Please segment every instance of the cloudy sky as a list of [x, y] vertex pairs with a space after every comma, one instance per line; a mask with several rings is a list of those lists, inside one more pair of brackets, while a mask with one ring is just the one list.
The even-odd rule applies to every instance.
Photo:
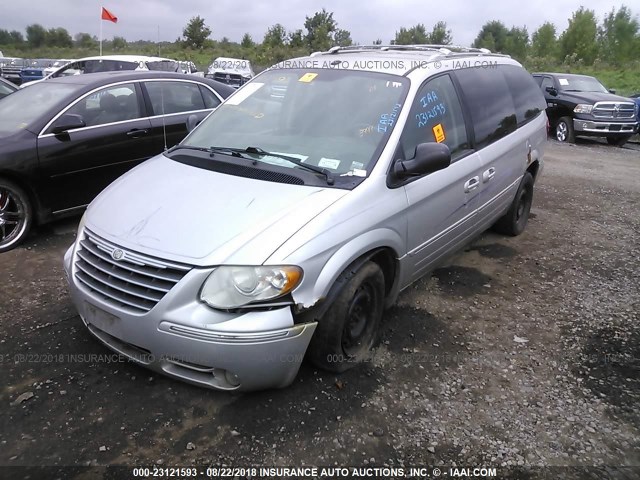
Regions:
[[[333, 13], [339, 27], [350, 31], [355, 42], [368, 45], [380, 37], [386, 45], [400, 27], [410, 27], [421, 22], [430, 30], [434, 23], [440, 20], [446, 21], [453, 32], [454, 44], [469, 45], [485, 22], [496, 19], [508, 25], [526, 26], [531, 33], [545, 21], [552, 21], [560, 32], [564, 30], [572, 13], [582, 5], [595, 11], [599, 19], [614, 7], [618, 8], [623, 4], [608, 0], [490, 0], [486, 1], [408, 0], [270, 0], [261, 2], [252, 0], [38, 0], [18, 1], [0, 0], [0, 29], [23, 31], [28, 24], [39, 23], [46, 28], [65, 27], [73, 37], [77, 32], [87, 32], [98, 37], [100, 29], [100, 6], [105, 7], [120, 19], [117, 24], [102, 21], [104, 39], [118, 35], [130, 40], [157, 40], [160, 28], [160, 41], [173, 41], [179, 37], [190, 18], [199, 14], [213, 31], [212, 38], [219, 39], [225, 36], [238, 42], [246, 31], [256, 40], [261, 41], [268, 27], [276, 23], [282, 23], [288, 31], [303, 28], [305, 17], [323, 9]], [[627, 4], [636, 15], [640, 14], [637, 0], [628, 0]]]

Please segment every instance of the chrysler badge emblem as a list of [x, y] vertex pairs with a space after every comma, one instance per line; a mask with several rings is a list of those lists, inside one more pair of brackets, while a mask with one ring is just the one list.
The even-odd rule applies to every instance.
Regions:
[[111, 255], [114, 260], [120, 260], [124, 257], [124, 253], [123, 250], [119, 249], [115, 249], [112, 253]]

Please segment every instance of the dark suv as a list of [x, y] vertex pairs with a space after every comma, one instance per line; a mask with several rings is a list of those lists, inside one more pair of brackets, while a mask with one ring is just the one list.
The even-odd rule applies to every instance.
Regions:
[[533, 76], [544, 93], [547, 104], [547, 114], [551, 124], [554, 138], [561, 142], [574, 142], [576, 136], [596, 136], [605, 137], [610, 144], [620, 146], [627, 142], [638, 130], [638, 119], [634, 102], [631, 99], [615, 95], [615, 91], [608, 91], [596, 78], [583, 75], [552, 73], [534, 73]]

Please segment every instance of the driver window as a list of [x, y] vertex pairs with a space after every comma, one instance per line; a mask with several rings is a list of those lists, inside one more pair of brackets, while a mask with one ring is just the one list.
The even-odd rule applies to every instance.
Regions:
[[415, 98], [401, 138], [400, 143], [405, 159], [414, 158], [417, 144], [431, 142], [444, 143], [449, 147], [453, 161], [462, 156], [469, 146], [466, 128], [460, 103], [455, 88], [449, 75], [442, 75], [428, 81], [420, 89]]

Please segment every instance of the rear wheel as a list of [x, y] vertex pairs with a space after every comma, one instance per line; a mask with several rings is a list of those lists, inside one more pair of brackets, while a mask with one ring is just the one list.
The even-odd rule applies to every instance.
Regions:
[[11, 181], [0, 178], [0, 252], [4, 252], [12, 249], [25, 239], [28, 234], [32, 223], [33, 217], [32, 208], [26, 192], [21, 188]]
[[534, 184], [532, 175], [527, 171], [522, 179], [513, 202], [507, 213], [496, 222], [493, 227], [494, 230], [505, 235], [516, 236], [522, 233], [526, 227], [533, 199], [533, 188]]
[[369, 261], [356, 271], [349, 270], [341, 275], [337, 283], [342, 285], [340, 293], [320, 320], [310, 343], [307, 353], [309, 359], [318, 367], [335, 372], [342, 372], [354, 366], [365, 358], [377, 340], [378, 330], [384, 307], [385, 282], [383, 272], [376, 263]]
[[630, 136], [621, 136], [617, 137], [607, 137], [607, 142], [611, 145], [618, 146], [622, 146], [632, 137]]
[[562, 142], [575, 143], [575, 134], [573, 126], [573, 119], [570, 117], [562, 117], [556, 122], [555, 131], [555, 137], [557, 141]]

